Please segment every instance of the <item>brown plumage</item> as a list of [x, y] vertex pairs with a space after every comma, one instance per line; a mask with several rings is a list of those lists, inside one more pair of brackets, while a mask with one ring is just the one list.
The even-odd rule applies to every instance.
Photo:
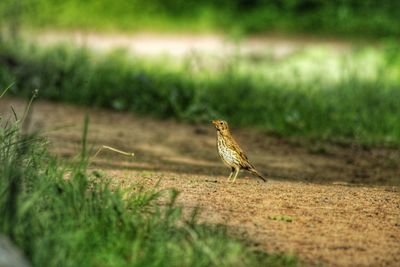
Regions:
[[266, 183], [266, 178], [263, 177], [249, 162], [247, 157], [237, 143], [231, 134], [229, 130], [227, 122], [222, 120], [215, 120], [211, 121], [215, 126], [217, 130], [217, 146], [218, 152], [223, 162], [231, 168], [231, 172], [229, 176], [228, 181], [232, 176], [235, 171], [233, 182], [235, 182], [238, 174], [241, 169], [247, 170], [261, 179]]

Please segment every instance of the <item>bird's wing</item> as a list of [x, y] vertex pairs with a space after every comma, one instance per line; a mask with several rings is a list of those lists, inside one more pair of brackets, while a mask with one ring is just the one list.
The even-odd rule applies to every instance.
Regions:
[[248, 162], [248, 158], [247, 157], [234, 138], [230, 135], [227, 139], [227, 146], [231, 149], [238, 153], [238, 154], [242, 160]]

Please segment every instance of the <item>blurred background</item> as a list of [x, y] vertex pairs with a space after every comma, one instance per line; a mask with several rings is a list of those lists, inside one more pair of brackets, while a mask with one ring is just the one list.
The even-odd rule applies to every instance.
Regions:
[[308, 139], [348, 143], [400, 145], [400, 57], [399, 53], [400, 19], [400, 1], [359, 0], [343, 1], [295, 0], [176, 1], [68, 0], [62, 2], [53, 0], [3, 0], [0, 4], [0, 87], [5, 88], [12, 83], [11, 94], [25, 96], [38, 87], [42, 98], [84, 105], [95, 106], [197, 122], [203, 122], [216, 117], [227, 118], [234, 126], [248, 126], [282, 136], [298, 136]]

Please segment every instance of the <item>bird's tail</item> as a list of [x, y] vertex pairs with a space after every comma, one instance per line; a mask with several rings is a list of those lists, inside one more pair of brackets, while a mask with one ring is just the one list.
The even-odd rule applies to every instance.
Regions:
[[249, 171], [250, 172], [255, 175], [261, 179], [265, 182], [268, 180], [263, 176], [252, 166], [250, 166], [252, 167], [248, 169]]

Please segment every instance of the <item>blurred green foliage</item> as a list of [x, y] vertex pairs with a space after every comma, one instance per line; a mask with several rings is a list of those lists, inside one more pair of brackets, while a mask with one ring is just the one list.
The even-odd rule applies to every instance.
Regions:
[[123, 0], [66, 0], [62, 1], [52, 0], [3, 0], [0, 4], [0, 14], [5, 18], [12, 19], [18, 10], [22, 21], [25, 26], [43, 27], [59, 27], [101, 30], [175, 30], [204, 31], [215, 30], [223, 32], [244, 33], [272, 31], [315, 33], [381, 37], [394, 36], [400, 36], [400, 1], [394, 0], [336, 0], [332, 1], [310, 0], [225, 0], [213, 1], [209, 0], [195, 1], [150, 0], [146, 1], [136, 0], [127, 1]]
[[[130, 111], [162, 117], [172, 117], [189, 121], [206, 121], [212, 118], [225, 118], [236, 126], [251, 126], [285, 136], [302, 136], [310, 139], [325, 140], [344, 143], [353, 142], [373, 144], [400, 145], [400, 77], [394, 80], [385, 80], [384, 71], [389, 72], [386, 64], [378, 76], [372, 79], [362, 79], [351, 73], [334, 83], [327, 83], [319, 79], [301, 82], [272, 78], [260, 78], [238, 72], [238, 61], [233, 63], [211, 75], [199, 76], [185, 68], [171, 69], [166, 64], [152, 65], [128, 56], [123, 52], [117, 51], [105, 56], [95, 55], [84, 49], [74, 49], [63, 47], [44, 49], [4, 43], [0, 50], [0, 86], [4, 87], [14, 81], [17, 82], [10, 92], [16, 95], [28, 94], [32, 88], [39, 88], [41, 97], [58, 101]], [[392, 65], [391, 69], [399, 69], [400, 59], [390, 56], [396, 49], [394, 45], [388, 51], [387, 65]], [[390, 75], [400, 75], [398, 71]]]
[[[109, 184], [110, 180], [97, 172], [93, 175], [88, 174], [87, 168], [88, 164], [87, 152], [84, 139], [81, 157], [75, 162], [63, 165], [48, 153], [44, 140], [37, 136], [29, 136], [21, 132], [22, 121], [3, 121], [0, 113], [0, 234], [9, 237], [24, 253], [33, 266], [72, 266], [102, 266], [106, 267], [131, 266], [188, 266], [192, 267], [211, 266], [297, 266], [297, 259], [282, 255], [272, 255], [246, 247], [242, 242], [228, 236], [226, 229], [222, 226], [199, 224], [195, 216], [184, 216], [181, 208], [175, 203], [177, 195], [176, 190], [159, 191], [155, 189], [145, 189], [136, 183], [129, 188], [111, 188]], [[86, 123], [85, 136], [88, 129]]]

